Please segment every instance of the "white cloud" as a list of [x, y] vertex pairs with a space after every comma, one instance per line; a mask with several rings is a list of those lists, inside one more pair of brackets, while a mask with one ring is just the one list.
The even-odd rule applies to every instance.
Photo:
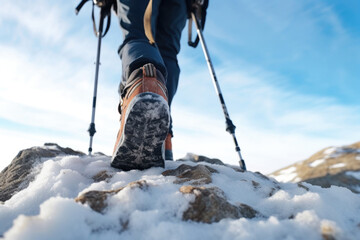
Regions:
[[[13, 10], [7, 13], [7, 2], [0, 10], [0, 25], [10, 19], [17, 22], [16, 35], [25, 30], [27, 38], [15, 43], [1, 38], [0, 53], [0, 70], [2, 77], [0, 84], [0, 121], [5, 120], [0, 129], [0, 143], [7, 148], [2, 151], [2, 156], [9, 161], [20, 149], [51, 141], [86, 152], [88, 144], [88, 136], [86, 130], [90, 121], [94, 71], [93, 61], [96, 49], [96, 38], [92, 36], [90, 19], [85, 23], [90, 26], [87, 30], [79, 23], [79, 31], [74, 31], [73, 22], [65, 18], [66, 14], [61, 10], [42, 1], [28, 2], [24, 16], [19, 15], [24, 7], [21, 3], [11, 5]], [[222, 66], [215, 65], [218, 76], [230, 114], [237, 128], [236, 132], [243, 155], [250, 170], [259, 170], [267, 173], [307, 157], [319, 149], [332, 145], [340, 145], [358, 141], [360, 116], [358, 107], [342, 105], [333, 98], [300, 93], [286, 83], [290, 80], [276, 72], [266, 70], [260, 65], [250, 64], [238, 58], [227, 59], [228, 49], [220, 48], [210, 49]], [[212, 84], [205, 61], [199, 48], [195, 50], [183, 48], [179, 61], [182, 69], [179, 91], [174, 100], [173, 111], [175, 137], [173, 141], [175, 158], [179, 158], [190, 152], [219, 158], [228, 163], [236, 165], [238, 160], [231, 137], [225, 130], [223, 114]], [[97, 132], [94, 138], [94, 151], [101, 151], [110, 155], [118, 128], [117, 96], [117, 85], [120, 78], [120, 62], [116, 53], [115, 38], [120, 42], [117, 33], [104, 38], [102, 49], [102, 62], [100, 73], [96, 123]], [[27, 47], [37, 43], [37, 36], [45, 39], [36, 50]], [[276, 26], [280, 20], [276, 18], [268, 22]], [[87, 12], [82, 12], [81, 20], [88, 18]], [[33, 11], [39, 3], [44, 3], [43, 7]], [[46, 20], [41, 27], [40, 19]], [[58, 32], [54, 26], [60, 27]]]
[[[62, 7], [42, 1], [29, 1], [24, 3], [14, 4], [3, 3], [0, 13], [0, 24], [8, 24], [10, 31], [8, 36], [0, 38], [0, 70], [1, 74], [0, 89], [0, 115], [1, 129], [0, 140], [2, 147], [3, 164], [0, 168], [9, 163], [19, 150], [36, 145], [41, 145], [45, 142], [55, 142], [87, 152], [89, 134], [86, 131], [90, 123], [95, 65], [94, 64], [97, 40], [92, 34], [90, 15], [86, 15], [86, 23], [83, 16], [78, 18], [78, 26], [73, 27], [75, 18], [74, 7], [65, 2]], [[117, 91], [121, 65], [115, 49], [111, 49], [105, 43], [102, 47], [102, 63], [100, 69], [96, 118], [96, 126], [97, 132], [94, 138], [94, 151], [100, 151], [110, 154], [115, 140], [119, 117], [117, 111], [118, 96]], [[89, 27], [89, 32], [84, 31], [84, 24]], [[66, 16], [73, 14], [73, 19]], [[90, 11], [84, 10], [84, 15]]]
[[[249, 169], [261, 171], [267, 173], [308, 157], [317, 151], [328, 146], [349, 144], [359, 140], [358, 132], [360, 132], [360, 109], [356, 106], [342, 105], [333, 98], [300, 93], [286, 85], [286, 79], [278, 74], [262, 70], [261, 67], [247, 66], [239, 68], [236, 62], [226, 61], [222, 65], [227, 67], [217, 68], [219, 82], [223, 92], [232, 119], [237, 128], [238, 140]], [[173, 113], [175, 132], [174, 145], [175, 157], [181, 157], [188, 152], [193, 152], [219, 158], [231, 164], [237, 164], [237, 157], [231, 137], [225, 130], [224, 118], [208, 72], [200, 67], [196, 72], [184, 73], [180, 83], [178, 96], [174, 100]], [[183, 59], [184, 63], [196, 65], [191, 59]]]
[[16, 22], [21, 29], [21, 31], [28, 31], [32, 35], [37, 38], [38, 41], [50, 42], [54, 43], [58, 42], [63, 38], [69, 27], [66, 21], [63, 20], [63, 13], [60, 11], [64, 10], [57, 4], [52, 3], [42, 0], [26, 1], [18, 1], [6, 2], [2, 3], [2, 7], [0, 11], [1, 21], [11, 21]]

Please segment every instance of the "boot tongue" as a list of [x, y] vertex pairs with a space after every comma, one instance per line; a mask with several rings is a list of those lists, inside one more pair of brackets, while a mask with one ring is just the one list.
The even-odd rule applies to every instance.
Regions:
[[163, 84], [166, 85], [166, 81], [163, 75], [152, 63], [147, 63], [149, 64], [145, 64], [142, 68], [143, 78], [155, 78]]
[[156, 78], [156, 69], [154, 65], [150, 63], [143, 65], [143, 77], [145, 78], [147, 77]]
[[163, 75], [152, 63], [148, 63], [148, 64], [143, 65], [143, 67], [137, 69], [132, 72], [126, 82], [126, 84], [121, 94], [121, 98], [123, 98], [126, 96], [127, 92], [132, 86], [132, 85], [140, 79], [145, 78], [143, 79], [150, 78], [155, 78], [165, 86], [166, 86], [166, 81]]

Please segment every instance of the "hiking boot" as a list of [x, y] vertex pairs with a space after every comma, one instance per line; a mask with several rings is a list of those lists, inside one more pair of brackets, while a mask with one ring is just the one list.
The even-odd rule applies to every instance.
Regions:
[[171, 140], [172, 136], [169, 132], [168, 134], [165, 141], [165, 159], [168, 160], [173, 160], [172, 144]]
[[159, 70], [158, 72], [153, 64], [147, 64], [132, 73], [125, 88], [125, 95], [122, 99], [118, 110], [121, 111], [120, 126], [111, 162], [111, 166], [126, 171], [137, 169], [141, 170], [153, 167], [164, 167], [164, 142], [168, 133], [170, 118], [169, 108], [167, 100], [167, 92], [164, 78]]

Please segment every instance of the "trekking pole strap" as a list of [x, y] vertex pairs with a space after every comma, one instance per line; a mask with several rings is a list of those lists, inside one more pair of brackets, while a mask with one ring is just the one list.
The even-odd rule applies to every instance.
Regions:
[[192, 47], [196, 48], [200, 40], [198, 34], [196, 37], [195, 41], [192, 40], [192, 24], [193, 22], [192, 17], [192, 13], [194, 13], [196, 17], [199, 21], [199, 24], [201, 28], [201, 30], [204, 30], [206, 17], [206, 11], [208, 6], [209, 0], [187, 0], [188, 22], [188, 45]]
[[83, 6], [87, 1], [90, 1], [88, 0], [82, 0], [75, 9], [75, 11], [76, 15], [77, 15]]
[[[93, 28], [95, 36], [98, 37], [98, 34], [102, 34], [101, 37], [104, 37], [107, 33], [110, 27], [111, 21], [111, 8], [113, 8], [115, 12], [116, 10], [117, 12], [117, 4], [116, 0], [93, 0], [92, 3], [92, 16]], [[96, 24], [94, 10], [94, 6], [97, 5], [101, 10], [100, 14], [100, 18], [107, 18], [107, 24], [104, 33], [98, 33], [101, 31], [97, 28]], [[79, 4], [75, 9], [75, 12], [77, 15], [86, 2], [91, 1], [89, 0], [82, 0]]]

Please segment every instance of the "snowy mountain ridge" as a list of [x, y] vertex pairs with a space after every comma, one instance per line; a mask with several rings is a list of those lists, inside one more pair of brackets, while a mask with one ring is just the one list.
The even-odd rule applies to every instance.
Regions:
[[[166, 168], [154, 168], [143, 171], [122, 172], [109, 166], [110, 157], [100, 154], [88, 156], [67, 148], [61, 148], [56, 144], [24, 150], [14, 159], [13, 164], [0, 173], [0, 195], [8, 194], [0, 205], [0, 236], [5, 239], [111, 239], [119, 238], [130, 239], [360, 239], [360, 197], [346, 188], [336, 187], [325, 189], [305, 183], [280, 183], [259, 173], [243, 172], [237, 167], [227, 165], [202, 158], [190, 158], [179, 161], [166, 161]], [[12, 184], [17, 179], [22, 179], [21, 183]]]
[[314, 154], [309, 158], [303, 161], [290, 165], [272, 173], [270, 176], [282, 182], [291, 182], [295, 183], [300, 182], [306, 182], [324, 187], [329, 187], [333, 185], [345, 187], [356, 193], [360, 193], [360, 142], [358, 142], [350, 145], [334, 147], [334, 146], [326, 148]]

